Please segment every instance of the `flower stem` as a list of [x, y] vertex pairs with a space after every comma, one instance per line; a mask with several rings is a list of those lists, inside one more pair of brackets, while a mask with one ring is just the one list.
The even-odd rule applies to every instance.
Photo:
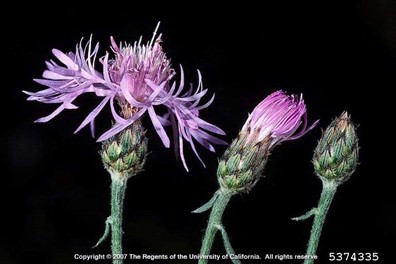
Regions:
[[[318, 246], [321, 234], [327, 213], [331, 204], [333, 198], [336, 192], [338, 184], [333, 181], [323, 180], [323, 187], [321, 195], [318, 206], [315, 211], [314, 216], [314, 220], [311, 231], [306, 253], [307, 256], [311, 256], [316, 255], [316, 253]], [[309, 258], [304, 261], [304, 264], [314, 264], [314, 259]]]
[[[113, 256], [117, 253], [117, 255], [122, 254], [122, 225], [123, 207], [123, 203], [125, 195], [127, 179], [122, 179], [112, 178], [111, 189], [111, 248]], [[113, 264], [123, 264], [123, 259], [113, 259]]]
[[[227, 205], [229, 201], [233, 194], [232, 192], [225, 190], [219, 190], [215, 195], [217, 196], [214, 202], [209, 219], [208, 224], [202, 244], [200, 252], [201, 256], [210, 254], [212, 248], [216, 233], [220, 230], [223, 236], [224, 244], [227, 254], [235, 254], [232, 248], [227, 235], [224, 228], [222, 224], [222, 216]], [[203, 258], [199, 260], [198, 264], [204, 264], [209, 263], [207, 259]], [[239, 263], [238, 261], [233, 263]]]

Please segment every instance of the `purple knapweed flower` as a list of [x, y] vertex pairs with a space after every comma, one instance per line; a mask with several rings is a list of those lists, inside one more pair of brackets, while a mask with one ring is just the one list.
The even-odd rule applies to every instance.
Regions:
[[295, 95], [288, 95], [281, 91], [276, 91], [267, 97], [260, 103], [255, 108], [248, 118], [243, 127], [241, 132], [248, 132], [248, 136], [247, 140], [253, 140], [259, 142], [265, 139], [269, 139], [270, 148], [281, 142], [300, 138], [309, 131], [316, 126], [319, 120], [315, 122], [307, 129], [307, 110], [302, 95], [299, 97]]
[[318, 121], [315, 122], [307, 129], [307, 110], [301, 95], [300, 99], [294, 95], [288, 96], [282, 91], [277, 91], [265, 98], [253, 111], [249, 116], [238, 136], [230, 145], [219, 162], [217, 173], [218, 180], [220, 185], [223, 190], [228, 190], [234, 193], [250, 191], [262, 176], [268, 159], [273, 148], [278, 144], [283, 141], [293, 140], [301, 137], [314, 127], [315, 127]]
[[[60, 105], [53, 113], [35, 121], [39, 122], [47, 122], [56, 116], [65, 109], [77, 109], [73, 102], [78, 96], [87, 93], [93, 93], [97, 96], [103, 98], [99, 104], [83, 121], [76, 131], [77, 132], [90, 123], [94, 130], [94, 120], [108, 102], [115, 122], [114, 126], [99, 137], [98, 141], [106, 140], [124, 130], [146, 113], [148, 113], [154, 127], [165, 147], [169, 148], [170, 140], [163, 126], [172, 125], [176, 150], [180, 155], [184, 166], [188, 171], [183, 152], [183, 139], [188, 142], [199, 160], [203, 163], [196, 150], [193, 139], [206, 148], [214, 152], [213, 144], [226, 144], [224, 141], [208, 133], [226, 135], [220, 128], [205, 121], [199, 117], [199, 111], [209, 106], [214, 101], [214, 95], [207, 103], [199, 105], [201, 100], [208, 90], [203, 88], [201, 75], [198, 70], [198, 87], [194, 90], [192, 86], [184, 92], [184, 78], [183, 69], [180, 65], [180, 81], [178, 86], [172, 80], [176, 73], [162, 49], [161, 44], [161, 34], [156, 38], [159, 23], [151, 40], [145, 45], [141, 43], [141, 39], [133, 44], [117, 45], [111, 36], [111, 46], [114, 56], [108, 53], [99, 60], [102, 65], [100, 72], [96, 67], [95, 63], [99, 48], [98, 44], [93, 46], [91, 37], [85, 46], [80, 42], [76, 47], [76, 52], [64, 53], [54, 48], [52, 52], [61, 64], [51, 60], [46, 63], [48, 70], [44, 71], [42, 79], [34, 79], [38, 83], [49, 87], [36, 93], [23, 91], [29, 95], [28, 100], [33, 100], [45, 103], [55, 103]], [[161, 108], [165, 110], [165, 115], [158, 115], [156, 111]], [[115, 106], [115, 100], [119, 106]]]

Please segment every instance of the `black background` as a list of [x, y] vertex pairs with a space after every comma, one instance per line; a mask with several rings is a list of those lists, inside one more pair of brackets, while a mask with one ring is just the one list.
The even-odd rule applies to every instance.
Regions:
[[[163, 34], [163, 47], [175, 66], [182, 63], [188, 80], [197, 83], [196, 68], [201, 70], [205, 86], [217, 95], [213, 105], [202, 112], [202, 117], [227, 131], [226, 139], [229, 143], [237, 134], [248, 114], [265, 96], [278, 89], [304, 94], [310, 122], [320, 118], [320, 125], [300, 140], [285, 143], [275, 149], [266, 168], [265, 175], [249, 194], [234, 196], [224, 214], [224, 223], [236, 252], [246, 254], [304, 254], [312, 220], [294, 223], [290, 218], [302, 214], [315, 205], [320, 194], [321, 184], [314, 174], [310, 160], [321, 131], [337, 115], [346, 109], [357, 124], [361, 147], [359, 167], [351, 179], [339, 188], [328, 216], [319, 247], [320, 263], [327, 263], [329, 252], [379, 252], [381, 263], [391, 263], [391, 250], [396, 234], [396, 206], [391, 179], [394, 175], [390, 161], [393, 139], [392, 93], [395, 88], [396, 52], [396, 5], [394, 1], [375, 1], [265, 1], [259, 5], [245, 0], [235, 4], [224, 1], [175, 3], [167, 1], [157, 2], [97, 3], [87, 7], [68, 2], [29, 6], [15, 3], [3, 10], [2, 25], [2, 114], [1, 161], [3, 170], [0, 197], [1, 205], [0, 263], [74, 263], [74, 254], [109, 254], [109, 242], [91, 250], [103, 231], [105, 220], [109, 213], [109, 176], [103, 168], [98, 154], [100, 144], [90, 137], [89, 128], [74, 135], [73, 131], [99, 101], [91, 95], [82, 96], [76, 102], [80, 109], [66, 111], [47, 124], [33, 124], [34, 120], [51, 112], [56, 106], [24, 101], [26, 97], [20, 90], [36, 91], [44, 88], [31, 80], [41, 76], [45, 60], [52, 58], [51, 49], [57, 48], [63, 51], [74, 51], [75, 44], [92, 33], [94, 40], [100, 42], [102, 56], [109, 47], [109, 37], [114, 36], [117, 41], [134, 42], [141, 35], [148, 41], [158, 21], [162, 22], [160, 30]], [[128, 182], [124, 216], [124, 253], [151, 254], [198, 253], [208, 213], [195, 215], [190, 212], [209, 200], [218, 187], [215, 175], [217, 162], [226, 147], [218, 146], [216, 155], [199, 148], [208, 168], [203, 168], [190, 150], [186, 150], [190, 173], [185, 172], [180, 161], [176, 161], [172, 151], [164, 147], [146, 117], [143, 122], [148, 130], [150, 153], [145, 171]], [[111, 126], [111, 116], [108, 108], [98, 117], [98, 134]], [[224, 254], [219, 238], [212, 253]], [[265, 261], [242, 261], [246, 263], [261, 263]], [[281, 263], [298, 263], [286, 260]]]

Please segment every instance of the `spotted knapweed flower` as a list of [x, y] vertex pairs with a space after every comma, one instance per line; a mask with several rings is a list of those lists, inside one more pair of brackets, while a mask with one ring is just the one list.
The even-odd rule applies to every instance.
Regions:
[[[93, 45], [92, 36], [84, 46], [82, 42], [77, 44], [75, 52], [64, 53], [56, 49], [52, 50], [53, 55], [59, 60], [60, 64], [52, 60], [45, 62], [48, 69], [44, 71], [42, 79], [34, 79], [38, 83], [49, 88], [36, 92], [24, 92], [29, 95], [28, 100], [60, 105], [53, 113], [35, 121], [39, 122], [48, 122], [65, 109], [77, 109], [73, 102], [76, 98], [85, 93], [91, 93], [103, 98], [99, 104], [83, 121], [76, 131], [77, 132], [90, 123], [92, 132], [94, 128], [94, 120], [104, 107], [109, 104], [115, 123], [112, 128], [101, 135], [97, 141], [102, 141], [108, 139], [122, 131], [141, 118], [147, 112], [154, 127], [166, 148], [170, 148], [170, 140], [163, 127], [172, 125], [176, 151], [180, 155], [184, 166], [188, 171], [183, 152], [183, 140], [187, 141], [198, 158], [203, 163], [196, 150], [194, 140], [209, 150], [214, 152], [213, 144], [227, 144], [223, 141], [209, 133], [224, 135], [225, 133], [218, 127], [205, 121], [199, 117], [199, 111], [209, 106], [214, 101], [214, 96], [206, 103], [200, 105], [201, 100], [208, 90], [203, 88], [201, 75], [198, 70], [198, 85], [195, 90], [192, 86], [184, 92], [184, 77], [182, 65], [180, 68], [180, 78], [179, 85], [172, 81], [176, 74], [161, 46], [161, 34], [157, 36], [158, 23], [151, 40], [145, 45], [141, 43], [141, 39], [132, 45], [126, 44], [117, 45], [115, 41], [111, 36], [111, 45], [113, 56], [108, 53], [99, 59], [102, 66], [100, 71], [95, 65], [99, 49], [99, 44]], [[159, 115], [157, 111], [162, 108], [164, 115]]]
[[[203, 240], [201, 248], [200, 255], [209, 255], [211, 251], [216, 233], [220, 231], [222, 236], [226, 253], [235, 255], [235, 252], [231, 245], [229, 238], [222, 223], [222, 216], [227, 205], [231, 197], [238, 193], [249, 192], [254, 186], [262, 175], [270, 153], [274, 147], [281, 142], [296, 139], [301, 137], [314, 127], [318, 121], [315, 122], [307, 129], [307, 110], [301, 95], [300, 98], [294, 95], [288, 96], [282, 91], [278, 91], [273, 93], [263, 100], [253, 111], [249, 116], [238, 136], [230, 145], [220, 160], [217, 172], [217, 176], [220, 188], [209, 202], [192, 212], [200, 213], [212, 208], [207, 227]], [[199, 264], [208, 263], [204, 260], [200, 260]]]
[[276, 91], [267, 97], [258, 105], [255, 108], [245, 123], [241, 131], [248, 134], [248, 140], [253, 140], [257, 142], [262, 142], [265, 138], [269, 138], [269, 143], [271, 148], [284, 141], [299, 139], [318, 124], [318, 120], [312, 124], [308, 129], [307, 126], [307, 111], [302, 94], [298, 97], [297, 95], [288, 95], [281, 91]]
[[284, 141], [293, 140], [300, 138], [317, 125], [318, 120], [308, 127], [307, 122], [307, 110], [302, 96], [288, 95], [281, 91], [277, 91], [265, 98], [253, 111], [249, 116], [238, 136], [231, 144], [224, 154], [219, 163], [218, 172], [218, 179], [220, 184], [223, 188], [238, 192], [243, 191], [249, 191], [255, 184], [262, 174], [271, 150], [278, 144]]

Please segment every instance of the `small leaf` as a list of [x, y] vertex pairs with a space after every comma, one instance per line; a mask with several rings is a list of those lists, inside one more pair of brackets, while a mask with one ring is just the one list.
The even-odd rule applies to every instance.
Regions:
[[214, 195], [207, 203], [193, 211], [191, 212], [194, 213], [201, 213], [206, 211], [211, 208], [216, 201], [219, 195], [219, 194], [218, 190]]

